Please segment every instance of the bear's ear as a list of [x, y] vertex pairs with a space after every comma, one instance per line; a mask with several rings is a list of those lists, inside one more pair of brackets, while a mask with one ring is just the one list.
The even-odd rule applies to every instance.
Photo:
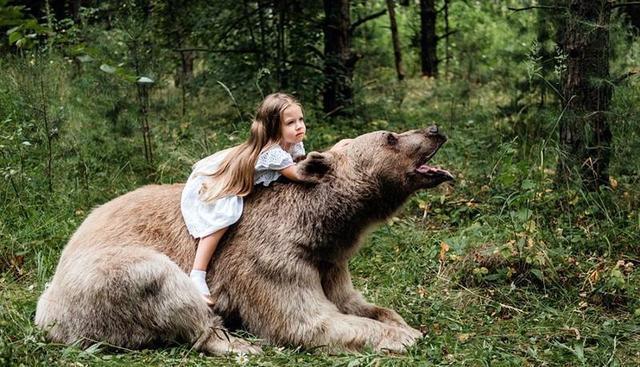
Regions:
[[298, 163], [298, 172], [305, 181], [317, 181], [326, 175], [332, 168], [332, 158], [328, 153], [311, 152], [306, 157], [306, 158]]

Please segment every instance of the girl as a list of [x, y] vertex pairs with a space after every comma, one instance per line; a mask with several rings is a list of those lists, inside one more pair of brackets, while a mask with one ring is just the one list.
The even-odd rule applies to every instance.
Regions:
[[275, 93], [266, 97], [258, 107], [248, 140], [235, 147], [218, 152], [196, 163], [182, 193], [181, 204], [181, 211], [188, 230], [193, 237], [199, 240], [190, 277], [208, 303], [212, 304], [209, 289], [205, 280], [207, 268], [219, 241], [229, 226], [233, 224], [240, 218], [243, 208], [243, 197], [251, 192], [253, 185], [261, 184], [267, 186], [282, 175], [294, 181], [302, 181], [293, 159], [306, 154], [302, 141], [306, 132], [301, 105], [291, 96], [281, 93]]

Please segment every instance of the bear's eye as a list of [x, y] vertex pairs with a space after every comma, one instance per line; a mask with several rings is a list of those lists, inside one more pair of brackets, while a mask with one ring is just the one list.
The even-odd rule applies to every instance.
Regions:
[[398, 138], [392, 133], [388, 133], [387, 136], [387, 144], [391, 146], [393, 146], [397, 144], [398, 140]]

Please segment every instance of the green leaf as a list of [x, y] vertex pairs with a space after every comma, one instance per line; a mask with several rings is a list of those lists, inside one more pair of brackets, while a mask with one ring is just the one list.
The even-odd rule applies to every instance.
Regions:
[[21, 25], [17, 26], [16, 26], [6, 31], [6, 35], [11, 35], [13, 33], [17, 31], [21, 28]]
[[83, 63], [89, 62], [93, 61], [93, 58], [91, 56], [87, 55], [81, 55], [77, 57], [78, 61], [82, 62]]
[[532, 213], [532, 212], [530, 209], [526, 208], [521, 208], [515, 213], [515, 217], [521, 221], [521, 222], [525, 222], [526, 221], [531, 217]]
[[544, 281], [544, 276], [542, 272], [538, 269], [531, 269], [530, 272], [537, 278], [541, 281]]
[[22, 34], [20, 32], [16, 31], [15, 31], [11, 33], [10, 32], [8, 39], [9, 44], [13, 44], [17, 42], [19, 40], [23, 38]]
[[499, 280], [504, 277], [500, 274], [491, 274], [484, 277], [485, 282], [486, 281], [491, 282]]
[[102, 344], [103, 343], [99, 342], [94, 344], [93, 344], [82, 352], [84, 354], [90, 355], [98, 352], [101, 350]]
[[536, 187], [535, 182], [527, 179], [523, 181], [521, 185], [521, 188], [525, 190], [532, 189]]

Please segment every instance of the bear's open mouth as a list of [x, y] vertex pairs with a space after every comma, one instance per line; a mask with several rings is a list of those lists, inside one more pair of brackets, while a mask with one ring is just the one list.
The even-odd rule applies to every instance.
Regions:
[[415, 170], [418, 173], [425, 176], [440, 176], [448, 180], [453, 180], [454, 176], [448, 171], [438, 166], [434, 166], [427, 164], [431, 159], [435, 155], [439, 149], [441, 145], [439, 145], [435, 150], [419, 161], [419, 162]]
[[437, 166], [431, 166], [427, 164], [423, 164], [416, 168], [416, 172], [417, 172], [423, 175], [430, 176], [438, 176], [438, 175], [446, 177], [449, 179], [454, 179], [454, 176], [448, 171]]

